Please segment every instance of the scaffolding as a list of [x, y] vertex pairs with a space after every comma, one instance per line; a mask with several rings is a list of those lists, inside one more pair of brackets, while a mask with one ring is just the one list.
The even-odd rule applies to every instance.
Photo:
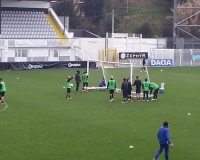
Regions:
[[[183, 33], [187, 35], [189, 37], [195, 40], [200, 41], [200, 39], [194, 34], [190, 32], [191, 28], [194, 27], [200, 27], [200, 25], [199, 21], [194, 22], [196, 21], [192, 20], [196, 17], [200, 18], [200, 0], [174, 0], [174, 7], [173, 11], [174, 15], [173, 30], [173, 40], [174, 48], [176, 48], [177, 44], [180, 43], [180, 34]], [[184, 43], [184, 40], [181, 42]]]

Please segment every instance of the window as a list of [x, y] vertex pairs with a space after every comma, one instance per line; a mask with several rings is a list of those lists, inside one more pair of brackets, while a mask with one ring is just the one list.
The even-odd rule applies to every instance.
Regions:
[[21, 49], [23, 50], [19, 49], [17, 50], [15, 50], [15, 57], [27, 57], [28, 55], [28, 50]]
[[58, 53], [59, 51], [58, 50], [54, 50], [54, 57], [58, 57]]

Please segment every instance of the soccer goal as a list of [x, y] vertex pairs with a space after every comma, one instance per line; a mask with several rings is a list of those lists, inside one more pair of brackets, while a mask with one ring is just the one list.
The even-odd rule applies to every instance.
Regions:
[[[146, 66], [144, 71], [141, 72], [141, 67], [143, 66], [137, 66], [130, 62], [130, 63], [109, 62], [107, 62], [109, 61], [91, 61], [96, 62], [97, 66], [97, 69], [90, 69], [88, 66], [89, 84], [89, 90], [102, 90], [106, 89], [107, 86], [100, 87], [99, 85], [101, 80], [104, 78], [106, 86], [110, 78], [110, 76], [113, 76], [115, 81], [116, 81], [116, 90], [117, 92], [121, 91], [121, 85], [123, 81], [124, 78], [130, 78], [130, 82], [133, 84], [135, 79], [136, 79], [136, 76], [139, 76], [139, 78], [142, 82], [147, 78], [149, 82], [150, 80], [148, 70], [148, 69]], [[135, 87], [133, 86], [133, 93], [135, 93]], [[95, 81], [95, 85], [94, 83]]]

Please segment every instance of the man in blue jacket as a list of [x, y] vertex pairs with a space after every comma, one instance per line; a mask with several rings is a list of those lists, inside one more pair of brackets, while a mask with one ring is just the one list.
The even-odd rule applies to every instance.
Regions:
[[153, 160], [157, 160], [157, 159], [162, 152], [164, 148], [165, 151], [165, 159], [168, 160], [169, 147], [169, 145], [172, 149], [173, 145], [170, 140], [170, 135], [168, 127], [168, 122], [164, 122], [162, 127], [159, 130], [157, 134], [158, 140], [159, 140], [160, 148], [158, 152], [156, 154]]

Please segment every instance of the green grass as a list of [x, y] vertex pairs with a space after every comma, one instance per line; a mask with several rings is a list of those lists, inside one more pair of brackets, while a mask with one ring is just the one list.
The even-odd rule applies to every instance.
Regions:
[[[170, 150], [170, 159], [180, 160], [189, 159], [199, 160], [199, 140], [200, 136], [199, 131], [199, 120], [200, 122], [198, 94], [200, 89], [199, 80], [199, 68], [162, 68], [164, 72], [160, 72], [160, 68], [150, 68], [149, 71], [151, 80], [159, 84], [165, 82], [165, 94], [158, 94], [159, 100], [157, 101], [121, 104], [122, 95], [116, 92], [113, 103], [108, 102], [109, 96], [107, 91], [92, 91], [88, 93], [79, 92], [77, 95], [73, 87], [72, 92], [72, 100], [65, 100], [65, 89], [63, 89], [67, 75], [73, 75], [76, 70], [49, 70], [1, 72], [1, 76], [5, 81], [7, 86], [6, 101], [9, 107], [0, 113], [0, 145], [0, 160], [99, 160], [143, 160], [152, 159], [158, 148], [158, 144], [156, 136], [158, 129], [164, 121], [168, 121], [171, 134], [171, 139], [174, 144], [174, 148]], [[98, 84], [102, 76], [100, 70], [90, 70], [91, 75], [95, 75], [95, 79], [89, 83]], [[123, 70], [117, 69], [119, 77], [116, 77], [117, 83], [121, 83], [121, 76]], [[129, 145], [133, 145], [135, 149], [129, 149]], [[159, 160], [164, 160], [164, 155], [162, 154]], [[5, 106], [1, 104], [0, 109], [1, 111]], [[190, 112], [191, 116], [186, 115]]]
[[170, 10], [170, 6], [166, 5], [160, 5], [144, 6], [139, 6], [131, 5], [133, 6], [129, 6], [128, 11], [128, 15], [127, 14], [127, 6], [118, 8], [116, 12], [121, 16], [128, 16], [132, 16], [136, 15], [142, 17], [140, 16], [146, 17], [151, 16], [155, 18], [162, 18], [172, 14]]

